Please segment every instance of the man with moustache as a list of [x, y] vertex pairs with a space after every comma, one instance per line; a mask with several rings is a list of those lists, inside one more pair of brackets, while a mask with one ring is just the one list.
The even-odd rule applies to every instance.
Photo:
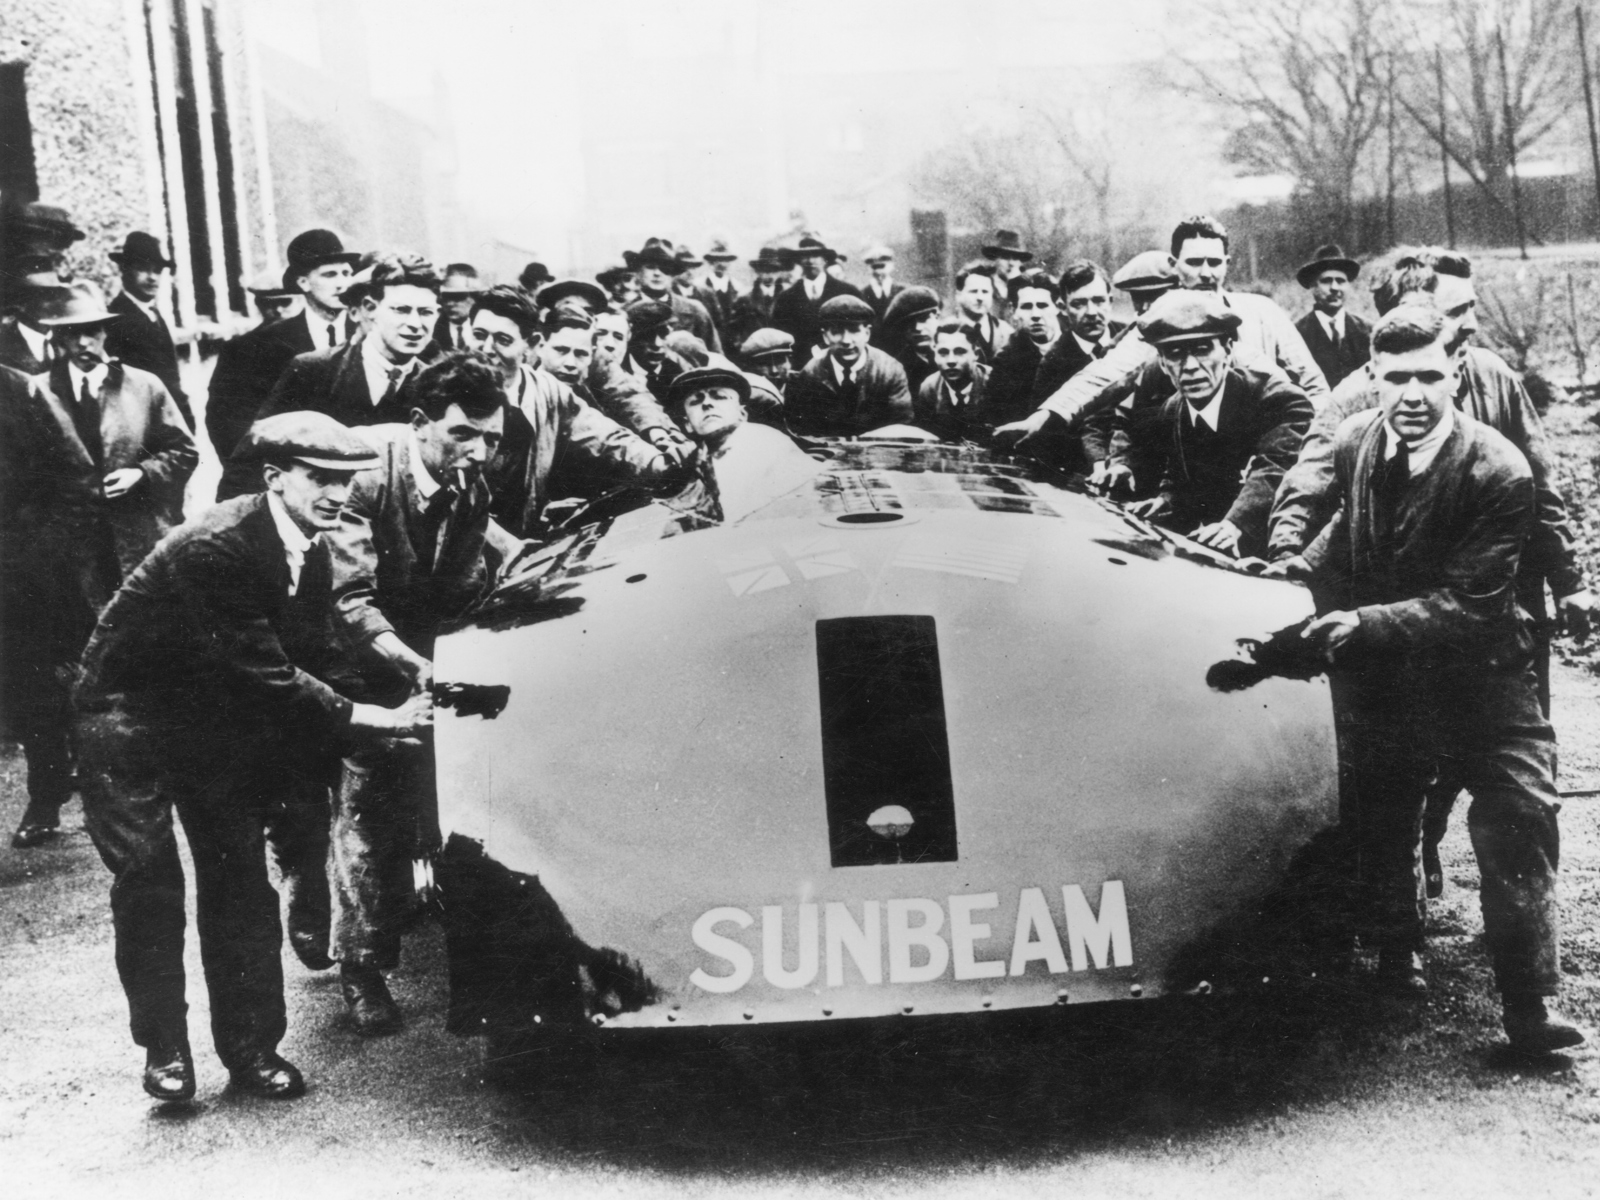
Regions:
[[1312, 259], [1298, 270], [1296, 277], [1300, 286], [1311, 292], [1313, 308], [1295, 323], [1310, 352], [1327, 379], [1330, 388], [1335, 388], [1349, 374], [1365, 364], [1370, 356], [1370, 329], [1365, 321], [1346, 307], [1348, 289], [1359, 273], [1359, 264], [1346, 256], [1338, 245], [1330, 244], [1318, 248]]
[[842, 297], [860, 298], [857, 288], [827, 273], [827, 267], [838, 260], [838, 253], [818, 237], [809, 234], [800, 237], [790, 256], [800, 269], [801, 279], [781, 292], [772, 309], [770, 324], [795, 338], [794, 366], [798, 369], [806, 367], [823, 338], [819, 311], [829, 301]]
[[108, 307], [119, 318], [107, 331], [106, 350], [108, 356], [134, 368], [156, 376], [166, 388], [191, 431], [195, 428], [193, 414], [180, 380], [177, 354], [171, 331], [157, 306], [163, 277], [174, 267], [159, 241], [147, 232], [135, 231], [127, 235], [121, 248], [107, 255], [119, 267], [122, 289]]
[[817, 313], [827, 351], [809, 362], [789, 383], [785, 411], [791, 431], [804, 435], [847, 437], [912, 419], [913, 407], [904, 369], [886, 353], [868, 344], [873, 320], [872, 309], [856, 295], [840, 295], [826, 301]]

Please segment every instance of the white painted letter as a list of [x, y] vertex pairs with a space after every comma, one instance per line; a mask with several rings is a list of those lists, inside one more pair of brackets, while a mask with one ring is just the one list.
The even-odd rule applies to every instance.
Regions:
[[829, 901], [825, 910], [826, 978], [828, 986], [837, 987], [843, 984], [843, 950], [848, 949], [865, 983], [875, 986], [883, 982], [880, 909], [880, 901], [871, 900], [863, 902], [863, 924], [857, 926], [845, 903]]
[[785, 970], [783, 963], [783, 908], [779, 906], [763, 906], [763, 973], [769, 983], [783, 989], [794, 989], [807, 986], [816, 978], [818, 971], [818, 905], [802, 903], [799, 907], [797, 966], [793, 972]]
[[1096, 969], [1105, 968], [1108, 948], [1115, 966], [1127, 966], [1132, 964], [1131, 938], [1124, 889], [1122, 881], [1106, 881], [1102, 886], [1098, 919], [1090, 907], [1080, 885], [1065, 885], [1062, 890], [1073, 971], [1088, 970], [1087, 959], [1092, 956]]
[[715, 993], [729, 993], [737, 991], [748, 983], [754, 971], [753, 956], [744, 945], [713, 932], [715, 926], [724, 922], [732, 922], [743, 929], [753, 924], [753, 918], [744, 910], [733, 907], [718, 907], [704, 913], [695, 923], [692, 929], [693, 941], [699, 948], [732, 964], [733, 969], [730, 974], [719, 976], [710, 975], [697, 967], [689, 977], [692, 983], [704, 990]]
[[1051, 974], [1066, 973], [1068, 968], [1057, 931], [1041, 888], [1025, 888], [1020, 892], [1009, 973], [1014, 976], [1025, 975], [1028, 962], [1036, 960], [1045, 961]]
[[[940, 977], [949, 963], [949, 946], [939, 933], [944, 921], [943, 908], [931, 899], [888, 900], [887, 911], [890, 975], [891, 983], [911, 983], [932, 981]], [[928, 955], [927, 962], [921, 966], [913, 967], [910, 953], [914, 946], [925, 947]], [[908, 922], [911, 912], [920, 912], [924, 918], [923, 923], [913, 929]]]
[[990, 893], [949, 896], [950, 920], [950, 939], [955, 979], [964, 980], [1004, 976], [1006, 968], [1002, 961], [975, 961], [974, 942], [992, 936], [988, 923], [976, 924], [970, 919], [975, 911], [996, 908], [999, 903], [998, 893]]

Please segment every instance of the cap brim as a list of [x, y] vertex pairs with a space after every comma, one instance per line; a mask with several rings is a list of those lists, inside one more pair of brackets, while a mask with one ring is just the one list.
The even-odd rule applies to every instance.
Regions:
[[981, 249], [983, 256], [991, 258], [1014, 258], [1024, 262], [1031, 261], [1034, 257], [1033, 253], [1029, 251], [995, 246], [986, 246]]
[[345, 471], [353, 473], [376, 468], [382, 465], [382, 459], [376, 455], [366, 458], [353, 460], [309, 455], [289, 455], [292, 461], [326, 470]]
[[50, 329], [99, 326], [113, 324], [119, 319], [117, 314], [107, 312], [105, 315], [85, 318], [78, 317], [39, 319], [34, 322], [40, 327]]

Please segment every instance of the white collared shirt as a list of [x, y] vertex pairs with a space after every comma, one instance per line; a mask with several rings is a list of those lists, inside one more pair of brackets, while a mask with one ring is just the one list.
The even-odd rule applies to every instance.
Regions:
[[443, 486], [431, 474], [423, 462], [422, 454], [414, 429], [407, 430], [410, 443], [410, 458], [413, 478], [419, 493], [425, 501], [431, 499]]
[[[1414, 477], [1424, 473], [1430, 468], [1443, 444], [1449, 436], [1454, 426], [1454, 411], [1447, 408], [1437, 425], [1420, 439], [1407, 442], [1409, 474]], [[1386, 429], [1384, 456], [1385, 461], [1391, 460], [1398, 453], [1398, 444], [1403, 438], [1391, 423]]]
[[97, 396], [107, 377], [109, 369], [108, 365], [103, 363], [90, 372], [86, 374], [69, 361], [68, 371], [72, 392], [72, 397], [75, 402], [80, 398], [87, 380], [92, 395]]
[[1330, 341], [1342, 341], [1345, 336], [1345, 310], [1342, 309], [1335, 314], [1330, 316], [1321, 310], [1315, 310], [1318, 319]]
[[974, 381], [970, 380], [964, 388], [957, 388], [946, 379], [941, 378], [941, 382], [951, 403], [955, 407], [964, 407], [970, 404]]
[[315, 349], [322, 350], [335, 348], [344, 342], [345, 317], [341, 315], [329, 320], [324, 319], [320, 314], [314, 311], [308, 303], [302, 310], [302, 315]]
[[813, 301], [820, 300], [826, 285], [827, 279], [826, 271], [815, 280], [803, 278], [801, 282], [807, 297]]
[[391, 369], [400, 371], [396, 381], [397, 388], [403, 384], [417, 364], [415, 357], [403, 365], [391, 363], [381, 352], [376, 338], [369, 337], [362, 342], [360, 353], [368, 387], [370, 401], [374, 407], [381, 401], [388, 388]]
[[855, 381], [859, 382], [865, 356], [858, 358], [854, 364], [847, 367], [835, 356], [830, 354], [829, 359], [837, 384], [841, 387], [845, 386], [847, 370]]
[[53, 361], [53, 348], [49, 331], [35, 329], [19, 319], [16, 323], [16, 328], [23, 338], [34, 358], [42, 362]]
[[293, 596], [297, 594], [307, 553], [316, 543], [316, 537], [307, 537], [290, 515], [280, 496], [275, 492], [267, 491], [268, 509], [283, 546], [290, 576], [288, 595]]
[[160, 324], [161, 320], [157, 308], [151, 303], [146, 303], [131, 293], [124, 291], [123, 295], [153, 324]]
[[1196, 424], [1204, 423], [1215, 432], [1219, 429], [1220, 410], [1222, 406], [1222, 396], [1226, 383], [1227, 376], [1224, 374], [1211, 398], [1203, 408], [1196, 408], [1192, 402], [1185, 400], [1191, 419]]
[[1075, 331], [1070, 331], [1072, 336], [1084, 354], [1092, 358], [1104, 353], [1109, 345], [1109, 340], [1100, 342], [1090, 342], [1077, 335]]

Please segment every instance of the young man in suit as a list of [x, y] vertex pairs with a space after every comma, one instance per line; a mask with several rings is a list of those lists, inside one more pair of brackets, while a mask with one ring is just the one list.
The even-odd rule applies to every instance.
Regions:
[[66, 681], [105, 603], [167, 532], [182, 522], [183, 491], [199, 456], [170, 394], [157, 377], [108, 358], [108, 330], [117, 320], [93, 283], [81, 282], [60, 289], [40, 309], [40, 322], [51, 330], [57, 352], [55, 363], [24, 394], [8, 456], [19, 476], [6, 482], [15, 503], [11, 535], [19, 549], [15, 587], [28, 595], [33, 628], [22, 662], [6, 665], [31, 677], [23, 742], [28, 759], [30, 802], [12, 842], [19, 849], [50, 842], [58, 832], [60, 808], [69, 794], [70, 757]]
[[957, 314], [975, 327], [981, 360], [990, 364], [1009, 341], [1014, 331], [1011, 325], [995, 316], [997, 289], [1000, 285], [992, 265], [984, 262], [967, 263], [957, 274], [955, 278]]
[[823, 302], [818, 315], [826, 352], [813, 359], [790, 381], [787, 392], [786, 407], [789, 426], [796, 434], [848, 437], [891, 424], [911, 421], [913, 406], [904, 368], [886, 353], [867, 344], [873, 321], [873, 310], [857, 295], [840, 295]]
[[128, 365], [156, 376], [165, 386], [190, 429], [194, 429], [193, 415], [180, 382], [177, 354], [170, 329], [156, 306], [163, 276], [173, 268], [158, 239], [147, 233], [136, 231], [128, 234], [121, 249], [107, 256], [120, 268], [122, 290], [108, 306], [118, 319], [107, 332], [106, 353]]
[[789, 266], [784, 253], [776, 247], [764, 246], [756, 259], [747, 261], [755, 277], [751, 290], [741, 296], [734, 304], [730, 318], [728, 345], [738, 346], [760, 329], [773, 327], [773, 313], [778, 297], [785, 288], [784, 276]]
[[439, 294], [441, 312], [434, 329], [434, 342], [444, 351], [471, 348], [467, 333], [468, 324], [475, 299], [484, 289], [476, 268], [467, 263], [457, 262], [446, 266]]
[[702, 279], [702, 286], [710, 302], [710, 311], [723, 346], [731, 349], [739, 343], [732, 338], [732, 323], [736, 305], [743, 294], [730, 273], [731, 263], [737, 260], [737, 255], [732, 252], [724, 240], [714, 238], [704, 257], [709, 269]]
[[841, 297], [861, 298], [858, 289], [828, 274], [827, 267], [838, 260], [838, 253], [815, 236], [807, 235], [800, 238], [790, 257], [800, 267], [801, 279], [781, 292], [773, 306], [770, 325], [789, 333], [795, 340], [793, 363], [797, 369], [804, 368], [811, 360], [822, 339], [821, 308], [830, 300]]
[[947, 441], [986, 441], [997, 423], [987, 393], [991, 370], [978, 360], [979, 349], [975, 332], [969, 323], [948, 318], [934, 326], [932, 347], [938, 372], [923, 381], [914, 402], [913, 424]]
[[197, 921], [216, 1049], [236, 1088], [268, 1098], [289, 1099], [304, 1091], [302, 1074], [276, 1052], [286, 1028], [278, 899], [267, 873], [264, 837], [277, 804], [307, 781], [326, 787], [324, 771], [352, 735], [413, 735], [430, 722], [431, 705], [422, 697], [392, 711], [357, 702], [333, 685], [344, 652], [334, 636], [328, 552], [321, 540], [336, 523], [355, 472], [377, 461], [371, 449], [328, 417], [295, 413], [259, 423], [242, 452], [261, 466], [268, 492], [218, 504], [162, 542], [116, 594], [84, 652], [81, 678], [74, 691], [87, 828], [113, 879], [111, 902], [118, 972], [128, 1001], [133, 1041], [146, 1050], [143, 1089], [158, 1102], [188, 1101], [195, 1091], [184, 982], [185, 881], [173, 824], [180, 817], [195, 869]]
[[1348, 289], [1359, 273], [1359, 264], [1346, 256], [1337, 244], [1319, 247], [1312, 259], [1297, 271], [1297, 282], [1311, 293], [1313, 308], [1295, 323], [1313, 358], [1326, 377], [1330, 389], [1367, 362], [1370, 356], [1370, 329], [1365, 320], [1346, 309]]
[[903, 291], [905, 286], [893, 280], [894, 254], [887, 246], [878, 245], [869, 249], [862, 258], [869, 270], [871, 277], [862, 291], [862, 295], [877, 316], [873, 334], [875, 341], [881, 331], [885, 314], [894, 296]]
[[639, 252], [627, 251], [624, 256], [628, 268], [636, 273], [641, 297], [627, 305], [630, 315], [637, 305], [647, 302], [666, 304], [670, 308], [673, 327], [693, 333], [713, 352], [721, 353], [721, 346], [716, 327], [708, 310], [700, 301], [680, 294], [672, 287], [675, 278], [687, 270], [672, 242], [666, 239], [648, 238]]

